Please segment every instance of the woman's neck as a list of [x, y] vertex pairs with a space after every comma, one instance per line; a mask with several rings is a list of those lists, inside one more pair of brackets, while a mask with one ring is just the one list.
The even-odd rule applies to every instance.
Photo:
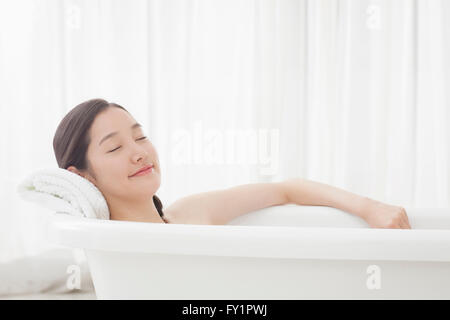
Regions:
[[118, 199], [107, 199], [108, 204], [110, 213], [110, 220], [116, 220], [133, 221], [140, 222], [165, 223], [164, 219], [160, 215], [153, 201], [152, 196], [140, 202], [134, 201], [125, 201]]

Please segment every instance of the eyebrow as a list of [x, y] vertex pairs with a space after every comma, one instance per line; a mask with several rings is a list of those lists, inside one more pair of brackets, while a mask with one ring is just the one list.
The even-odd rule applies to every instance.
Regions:
[[[110, 133], [104, 137], [103, 137], [99, 143], [99, 145], [103, 142], [109, 138], [110, 138], [117, 134], [118, 132], [116, 131], [111, 133]], [[135, 123], [135, 124], [131, 126], [131, 128], [132, 130], [137, 128], [142, 127], [142, 125], [138, 123]]]

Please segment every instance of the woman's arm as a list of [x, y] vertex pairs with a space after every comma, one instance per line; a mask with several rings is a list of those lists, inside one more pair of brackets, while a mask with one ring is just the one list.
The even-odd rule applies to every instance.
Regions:
[[389, 205], [336, 188], [321, 183], [300, 179], [292, 179], [280, 182], [246, 184], [225, 189], [206, 192], [192, 195], [179, 199], [165, 210], [173, 221], [189, 224], [193, 223], [222, 225], [243, 214], [268, 207], [293, 203], [300, 205], [317, 205], [334, 207], [356, 215], [367, 221], [372, 228], [410, 228], [406, 213], [403, 208]]
[[378, 228], [401, 228], [410, 229], [409, 221], [404, 208], [390, 205], [365, 197], [325, 184], [298, 178], [285, 181], [281, 183], [285, 190], [287, 203], [293, 203], [301, 205], [313, 205], [333, 207], [353, 214], [365, 220], [371, 227]]
[[254, 183], [241, 185], [228, 188], [195, 194], [184, 197], [176, 201], [167, 208], [168, 214], [172, 221], [183, 224], [206, 224], [221, 225], [225, 224], [239, 216], [257, 210], [272, 206], [283, 205], [287, 203], [282, 182], [273, 182], [269, 183]]

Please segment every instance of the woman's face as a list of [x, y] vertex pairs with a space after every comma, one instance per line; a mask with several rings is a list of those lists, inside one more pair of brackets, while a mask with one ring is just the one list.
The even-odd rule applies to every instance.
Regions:
[[[161, 178], [159, 161], [157, 153], [153, 145], [140, 126], [133, 127], [136, 123], [132, 116], [126, 111], [116, 107], [110, 107], [97, 115], [91, 127], [90, 134], [91, 141], [88, 148], [87, 155], [94, 177], [86, 177], [107, 197], [127, 199], [139, 199], [146, 198], [155, 194], [160, 185]], [[129, 177], [148, 164], [154, 164], [152, 172], [146, 175]], [[117, 131], [117, 133], [105, 139], [109, 134]]]

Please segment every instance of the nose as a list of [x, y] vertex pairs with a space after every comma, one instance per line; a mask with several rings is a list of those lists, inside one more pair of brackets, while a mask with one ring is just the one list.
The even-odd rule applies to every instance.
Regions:
[[148, 158], [148, 152], [142, 147], [137, 145], [133, 152], [132, 158], [133, 162], [137, 163], [140, 160], [145, 162], [146, 158]]

